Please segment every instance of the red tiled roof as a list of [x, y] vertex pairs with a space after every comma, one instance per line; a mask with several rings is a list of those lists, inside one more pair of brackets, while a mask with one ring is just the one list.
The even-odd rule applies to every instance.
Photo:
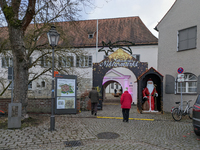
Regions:
[[151, 70], [155, 70], [153, 71], [156, 72], [162, 76], [163, 78], [163, 75], [154, 68], [152, 67], [150, 68], [144, 72], [139, 76], [137, 80], [140, 80], [142, 76]]
[[5, 42], [8, 41], [8, 37], [9, 39], [8, 34], [8, 28], [6, 27], [1, 27], [0, 30], [0, 50], [2, 48], [9, 47], [9, 42]]
[[[139, 17], [127, 17], [125, 18], [101, 19], [98, 20], [98, 46], [102, 46], [102, 40], [106, 43], [110, 42], [113, 43], [119, 41], [129, 41], [136, 44], [137, 45], [156, 45], [158, 44], [158, 40], [148, 29], [144, 24]], [[77, 21], [75, 22], [75, 26], [70, 26], [70, 22], [63, 22], [58, 24], [65, 28], [71, 29], [66, 32], [66, 33], [70, 38], [70, 43], [75, 47], [95, 47], [96, 45], [96, 36], [97, 24], [97, 20], [87, 20], [83, 21]], [[90, 34], [94, 34], [94, 37], [90, 39], [88, 36]]]
[[[144, 24], [139, 17], [126, 17], [124, 18], [100, 19], [98, 21], [98, 46], [101, 47], [103, 46], [102, 41], [106, 42], [104, 43], [109, 43], [109, 42], [113, 43], [119, 41], [128, 41], [133, 43], [136, 45], [158, 45], [158, 40], [148, 29]], [[66, 41], [61, 38], [60, 39], [58, 45], [60, 46], [64, 46], [68, 43], [73, 47], [96, 47], [96, 40], [97, 20], [85, 20], [83, 21], [77, 21], [61, 22], [55, 23], [56, 29], [59, 33], [64, 33], [64, 34], [67, 38], [67, 42]], [[41, 35], [39, 39], [38, 44], [43, 44], [47, 42], [46, 32], [45, 30], [45, 34]], [[4, 35], [2, 34], [1, 33], [0, 38], [2, 38], [9, 35], [8, 34], [7, 29], [4, 29]], [[30, 24], [27, 30], [28, 31], [33, 28], [34, 24]], [[88, 38], [88, 34], [93, 34], [93, 38]], [[127, 43], [119, 43], [123, 46], [127, 45]], [[4, 28], [0, 28], [1, 30]]]

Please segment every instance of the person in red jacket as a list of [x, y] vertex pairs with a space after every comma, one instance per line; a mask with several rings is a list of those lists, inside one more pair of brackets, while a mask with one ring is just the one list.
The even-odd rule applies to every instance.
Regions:
[[129, 93], [127, 88], [125, 91], [121, 96], [120, 101], [122, 110], [123, 118], [123, 122], [128, 122], [129, 118], [129, 113], [131, 106], [132, 101], [132, 97]]

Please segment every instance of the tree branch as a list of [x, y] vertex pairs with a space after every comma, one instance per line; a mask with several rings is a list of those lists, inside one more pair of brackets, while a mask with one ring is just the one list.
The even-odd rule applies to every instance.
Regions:
[[29, 1], [26, 13], [22, 21], [22, 28], [24, 32], [32, 20], [34, 15], [35, 15], [35, 8], [36, 0], [29, 0]]
[[28, 84], [36, 79], [45, 73], [51, 70], [51, 68], [47, 68], [49, 69], [43, 70], [43, 72], [42, 72], [36, 76], [35, 76], [30, 80], [29, 80]]
[[4, 89], [0, 94], [0, 96], [2, 96], [8, 88], [12, 82], [11, 80], [10, 82], [7, 86], [5, 89], [4, 87]]

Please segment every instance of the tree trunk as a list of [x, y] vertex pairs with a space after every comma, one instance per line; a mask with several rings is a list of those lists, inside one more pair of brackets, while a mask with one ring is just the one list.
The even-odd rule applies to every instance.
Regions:
[[9, 37], [11, 42], [13, 58], [14, 74], [14, 102], [18, 103], [22, 103], [22, 117], [26, 115], [26, 108], [28, 100], [27, 94], [28, 90], [28, 68], [29, 60], [27, 59], [26, 50], [24, 46], [23, 37], [24, 39], [24, 34], [22, 29], [14, 27], [10, 27], [9, 25]]

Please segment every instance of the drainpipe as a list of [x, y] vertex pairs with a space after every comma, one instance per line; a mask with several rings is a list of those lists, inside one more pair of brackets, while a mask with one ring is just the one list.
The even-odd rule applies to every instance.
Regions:
[[96, 61], [97, 63], [97, 59], [98, 47], [98, 18], [97, 20], [97, 29], [96, 34], [97, 32], [96, 37]]

